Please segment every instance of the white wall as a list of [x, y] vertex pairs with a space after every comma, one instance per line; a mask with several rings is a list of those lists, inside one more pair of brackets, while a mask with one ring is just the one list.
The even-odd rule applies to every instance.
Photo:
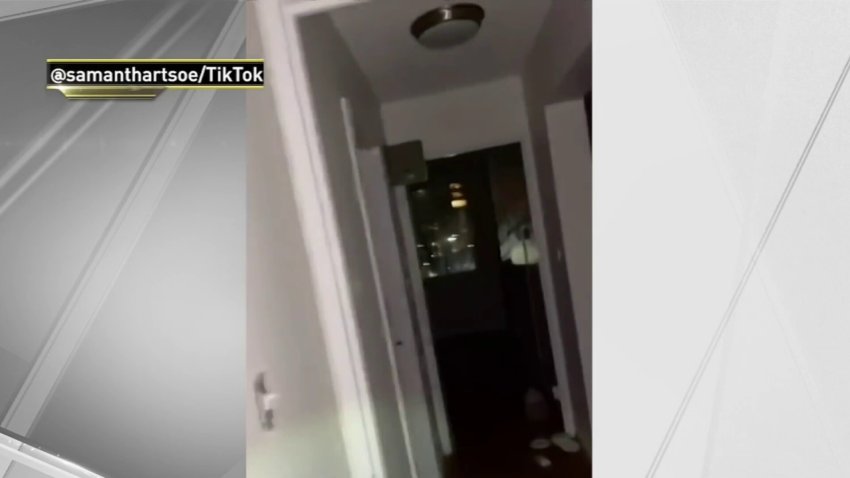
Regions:
[[[571, 181], [579, 178], [557, 178], [553, 163], [546, 120], [545, 107], [556, 101], [564, 88], [576, 89], [589, 80], [587, 68], [591, 23], [591, 2], [554, 2], [542, 26], [535, 43], [528, 55], [522, 75], [524, 98], [530, 138], [529, 148], [535, 159], [535, 185], [545, 206], [539, 219], [545, 226], [546, 235], [540, 237], [543, 274], [551, 277], [552, 288], [548, 291], [553, 314], [558, 319], [560, 335], [553, 340], [562, 342], [564, 354], [560, 363], [556, 361], [556, 367], [563, 367], [569, 381], [569, 389], [561, 392], [570, 395], [570, 407], [574, 412], [575, 431], [587, 447], [591, 447], [591, 419], [590, 415], [591, 391], [590, 363], [592, 354], [587, 326], [583, 336], [579, 334], [578, 322], [590, 323], [591, 317], [578, 317], [579, 310], [589, 311], [589, 305], [576, 307], [573, 301], [575, 293], [567, 267], [570, 255], [585, 257], [590, 251], [581, 249], [571, 251], [565, 247], [562, 231], [562, 213], [557, 206], [559, 189], [571, 186]], [[587, 292], [590, 288], [590, 284], [580, 284], [578, 290]], [[590, 278], [583, 274], [578, 280]]]
[[422, 96], [381, 104], [381, 111], [387, 142], [393, 144], [414, 140], [422, 140], [426, 158], [436, 158], [521, 141], [526, 138], [527, 132], [521, 82], [518, 77], [508, 77], [489, 82], [451, 90], [437, 94]]
[[551, 149], [552, 169], [563, 244], [569, 276], [584, 379], [588, 398], [588, 405], [592, 413], [592, 220], [591, 189], [592, 173], [588, 130], [583, 100], [573, 100], [550, 105], [545, 108], [548, 136]]
[[301, 19], [304, 52], [316, 118], [315, 126], [320, 133], [322, 153], [326, 162], [326, 172], [330, 185], [334, 216], [343, 244], [343, 257], [349, 290], [359, 330], [370, 394], [373, 400], [378, 436], [382, 449], [387, 476], [400, 477], [410, 476], [410, 466], [398, 403], [393, 371], [390, 361], [389, 341], [384, 330], [374, 271], [369, 257], [365, 226], [363, 221], [340, 101], [343, 96], [350, 101], [354, 117], [356, 142], [359, 148], [373, 147], [385, 143], [378, 101], [365, 77], [327, 14]]
[[[349, 475], [345, 447], [341, 430], [339, 406], [336, 399], [317, 307], [310, 266], [300, 225], [289, 163], [275, 106], [275, 90], [268, 88], [248, 93], [248, 253], [247, 276], [248, 298], [248, 375], [244, 392], [249, 398], [254, 396], [253, 383], [256, 373], [266, 372], [269, 390], [281, 394], [274, 407], [276, 429], [268, 432], [261, 429], [255, 404], [250, 399], [244, 412], [247, 418], [246, 467], [248, 477], [296, 476], [308, 478]], [[257, 14], [261, 10], [249, 2], [247, 41], [248, 56], [262, 58], [270, 48], [261, 43]], [[273, 84], [275, 70], [267, 70], [267, 84]]]
[[535, 230], [545, 232], [535, 236], [540, 252], [540, 268], [550, 327], [552, 331], [553, 350], [563, 352], [555, 355], [555, 367], [559, 377], [567, 377], [559, 382], [562, 411], [568, 418], [567, 432], [579, 435], [584, 443], [589, 446], [590, 429], [589, 402], [584, 381], [570, 286], [562, 237], [553, 169], [544, 112], [546, 101], [539, 96], [541, 90], [533, 86], [534, 82], [524, 77], [525, 108], [530, 140], [525, 145], [525, 153], [535, 159], [528, 174], [529, 189], [537, 192], [535, 199], [539, 205], [537, 210], [532, 209]]
[[554, 100], [554, 96], [573, 92], [581, 97], [591, 86], [592, 1], [588, 0], [556, 1], [552, 5], [538, 33], [533, 46], [526, 59], [523, 74], [525, 80], [533, 79], [534, 86], [547, 101]]
[[[33, 80], [44, 73], [44, 57], [206, 56], [234, 7], [233, 1], [212, 4], [123, 2], [69, 9], [0, 22], [0, 62], [17, 65], [0, 76], [0, 280], [0, 408], [11, 431], [28, 435], [50, 450], [111, 476], [221, 476], [243, 457], [243, 395], [238, 391], [244, 375], [244, 136], [243, 95], [203, 93], [191, 97], [168, 91], [152, 102], [70, 102]], [[30, 400], [32, 387], [13, 411], [10, 405], [58, 322], [83, 325], [80, 336], [62, 343], [70, 348], [66, 365], [37, 401]], [[179, 103], [195, 105], [172, 117]], [[238, 42], [229, 54], [238, 55]]]

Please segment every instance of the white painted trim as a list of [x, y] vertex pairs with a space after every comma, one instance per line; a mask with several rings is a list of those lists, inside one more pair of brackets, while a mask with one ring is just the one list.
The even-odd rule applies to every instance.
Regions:
[[[416, 319], [425, 358], [425, 365], [430, 393], [434, 402], [436, 424], [441, 448], [444, 455], [448, 456], [454, 453], [453, 439], [447, 415], [441, 381], [433, 341], [430, 319], [423, 282], [412, 277], [408, 283], [412, 303], [415, 308], [414, 315]], [[420, 269], [417, 256], [415, 235], [405, 186], [395, 186], [392, 190], [394, 201], [394, 212], [399, 225], [400, 240], [404, 248], [402, 255], [406, 263], [406, 267], [410, 274], [418, 274]]]
[[320, 12], [350, 2], [318, 0], [300, 5], [278, 5], [277, 0], [257, 0], [258, 22], [265, 52], [267, 87], [271, 87], [289, 164], [299, 220], [312, 273], [312, 277], [340, 418], [340, 423], [345, 444], [351, 478], [388, 478], [383, 465], [381, 447], [377, 435], [375, 411], [369, 392], [362, 348], [357, 332], [352, 299], [348, 290], [342, 255], [341, 238], [335, 221], [328, 180], [321, 158], [319, 137], [315, 127], [315, 114], [312, 107], [309, 84], [297, 23], [300, 16]]
[[[135, 176], [74, 286], [60, 313], [56, 324], [2, 422], [2, 427], [22, 435], [27, 435], [38, 418], [63, 373], [115, 283], [162, 197], [191, 142], [214, 95], [213, 91], [189, 91], [179, 102]], [[217, 55], [237, 56], [244, 40], [243, 19], [243, 4], [237, 4], [212, 49]]]

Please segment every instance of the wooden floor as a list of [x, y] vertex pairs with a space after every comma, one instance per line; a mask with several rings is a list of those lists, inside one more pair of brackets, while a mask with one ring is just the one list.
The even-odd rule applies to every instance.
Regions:
[[[550, 422], [534, 428], [525, 417], [523, 397], [528, 385], [520, 359], [510, 337], [497, 334], [489, 334], [454, 339], [436, 344], [448, 414], [454, 436], [456, 453], [445, 462], [444, 478], [534, 478], [541, 477], [574, 478], [591, 478], [591, 464], [583, 453], [566, 453], [554, 446], [542, 451], [532, 450], [529, 445], [532, 439], [550, 434], [563, 429], [557, 404], [552, 403]], [[551, 467], [544, 468], [535, 463], [535, 455], [543, 455], [551, 461]]]
[[[445, 478], [556, 478], [588, 478], [592, 476], [590, 464], [583, 453], [566, 453], [554, 446], [542, 451], [531, 450], [528, 445], [530, 438], [519, 426], [507, 426], [502, 433], [495, 433], [481, 440], [476, 448], [467, 446], [457, 451], [456, 455], [446, 461], [444, 471]], [[543, 455], [551, 461], [551, 466], [544, 468], [536, 463], [534, 455]]]

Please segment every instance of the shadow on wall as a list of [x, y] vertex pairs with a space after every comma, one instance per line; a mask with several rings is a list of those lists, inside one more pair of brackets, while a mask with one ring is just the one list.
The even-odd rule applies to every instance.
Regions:
[[562, 83], [558, 89], [556, 96], [556, 100], [562, 100], [583, 98], [592, 88], [592, 46], [588, 45], [583, 51], [576, 61], [572, 68], [567, 72]]

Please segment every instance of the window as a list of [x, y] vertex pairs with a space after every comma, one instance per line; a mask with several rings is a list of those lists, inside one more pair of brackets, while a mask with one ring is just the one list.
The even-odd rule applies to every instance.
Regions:
[[413, 214], [419, 263], [424, 279], [457, 273], [475, 271], [476, 264], [475, 238], [471, 210], [475, 206], [475, 202], [469, 195], [463, 182], [441, 178], [432, 178], [428, 183], [412, 187], [410, 193], [410, 201]]

